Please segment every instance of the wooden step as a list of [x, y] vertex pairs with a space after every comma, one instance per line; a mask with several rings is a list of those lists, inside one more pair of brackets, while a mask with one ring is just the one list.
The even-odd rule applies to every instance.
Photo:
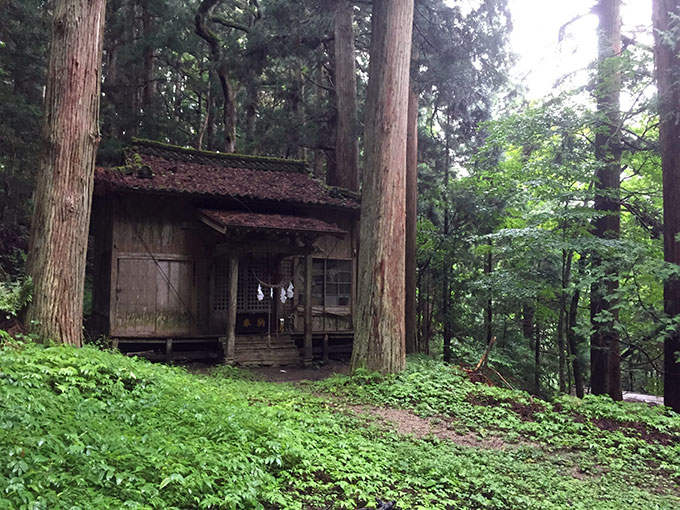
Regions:
[[271, 352], [254, 352], [250, 353], [235, 353], [235, 362], [242, 365], [295, 365], [300, 364], [301, 358], [297, 352], [288, 352], [284, 354], [275, 354]]
[[297, 350], [297, 348], [294, 344], [290, 345], [271, 345], [271, 347], [264, 345], [238, 345], [238, 343], [235, 347], [235, 352], [246, 351], [276, 351]]

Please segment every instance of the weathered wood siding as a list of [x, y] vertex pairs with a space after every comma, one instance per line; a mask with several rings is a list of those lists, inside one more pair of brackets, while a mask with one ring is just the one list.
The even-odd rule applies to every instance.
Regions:
[[113, 224], [112, 201], [108, 197], [94, 201], [92, 215], [92, 230], [94, 234], [94, 257], [93, 290], [92, 327], [97, 334], [108, 334], [110, 330], [109, 315], [111, 301], [110, 297], [112, 266], [112, 232]]
[[[349, 233], [344, 236], [320, 236], [314, 244], [317, 249], [313, 259], [348, 260], [352, 262], [352, 294], [349, 306], [312, 306], [312, 329], [315, 333], [328, 332], [351, 332], [353, 328], [352, 317], [356, 301], [357, 275], [356, 257], [358, 246], [358, 218], [348, 212], [308, 210], [308, 214], [316, 216], [324, 221], [335, 224]], [[295, 285], [298, 290], [295, 294], [295, 332], [302, 332], [304, 324], [304, 308], [302, 304], [302, 291], [304, 287], [304, 257], [297, 257], [295, 264]]]
[[148, 337], [187, 336], [207, 334], [210, 268], [209, 255], [218, 238], [208, 228], [196, 221], [194, 209], [182, 200], [147, 197], [141, 198], [124, 196], [114, 198], [112, 205], [113, 222], [112, 229], [110, 332], [112, 336]]
[[[95, 210], [95, 313], [99, 315], [102, 332], [115, 337], [146, 338], [188, 337], [204, 335], [224, 335], [226, 331], [226, 309], [215, 310], [215, 273], [217, 265], [226, 260], [226, 256], [216, 254], [216, 246], [225, 244], [225, 237], [197, 220], [195, 206], [175, 198], [127, 195], [99, 198]], [[356, 300], [356, 274], [357, 220], [347, 213], [312, 209], [298, 211], [336, 224], [350, 233], [344, 237], [322, 236], [315, 243], [318, 252], [313, 257], [352, 261], [352, 296], [348, 307], [313, 307], [313, 328], [315, 332], [351, 331], [353, 306]], [[303, 331], [303, 309], [300, 298], [304, 285], [303, 257], [291, 257], [288, 270], [296, 289], [294, 300], [281, 306], [277, 299], [272, 315], [275, 319], [284, 318], [287, 331]], [[257, 249], [265, 250], [267, 245], [263, 241]]]

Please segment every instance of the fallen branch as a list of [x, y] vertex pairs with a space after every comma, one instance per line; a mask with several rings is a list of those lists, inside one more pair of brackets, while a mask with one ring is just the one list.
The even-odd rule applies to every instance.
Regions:
[[477, 372], [483, 367], [484, 366], [485, 366], [488, 360], [488, 357], [492, 348], [496, 341], [496, 337], [494, 336], [489, 343], [485, 351], [474, 370], [472, 371]]
[[514, 390], [515, 388], [496, 370], [488, 365], [488, 360], [490, 352], [494, 345], [496, 341], [496, 337], [494, 336], [489, 343], [485, 351], [474, 369], [463, 369], [468, 373], [468, 377], [472, 374], [484, 377], [488, 380], [490, 379], [481, 373], [482, 369], [486, 368], [496, 374], [501, 380], [501, 381], [507, 385], [509, 389]]
[[486, 367], [489, 369], [493, 371], [509, 388], [510, 389], [514, 391], [515, 389], [500, 373], [491, 367]]

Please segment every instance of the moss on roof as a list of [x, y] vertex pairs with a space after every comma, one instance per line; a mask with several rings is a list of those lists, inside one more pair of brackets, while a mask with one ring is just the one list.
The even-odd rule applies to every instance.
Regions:
[[282, 158], [207, 151], [173, 145], [151, 140], [137, 138], [133, 138], [129, 148], [134, 152], [143, 152], [153, 154], [160, 150], [160, 155], [165, 157], [175, 155], [180, 158], [185, 157], [189, 160], [199, 161], [203, 159], [218, 161], [224, 166], [232, 166], [242, 168], [249, 168], [265, 170], [306, 172], [306, 164], [305, 160], [299, 160]]

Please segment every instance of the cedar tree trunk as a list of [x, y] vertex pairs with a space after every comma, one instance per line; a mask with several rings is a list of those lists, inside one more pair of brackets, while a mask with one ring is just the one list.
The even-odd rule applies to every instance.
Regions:
[[28, 321], [34, 331], [42, 338], [80, 346], [82, 337], [84, 279], [96, 151], [100, 137], [98, 126], [105, 0], [58, 0], [55, 5], [49, 54], [41, 152], [29, 249], [28, 269], [33, 281], [33, 298], [28, 311]]
[[[417, 324], [416, 295], [417, 280], [416, 267], [417, 245], [417, 175], [418, 153], [417, 149], [418, 141], [418, 97], [414, 82], [412, 79], [409, 90], [407, 143], [406, 184], [406, 231], [405, 238], [406, 242], [405, 275], [406, 280], [405, 293], [405, 337], [406, 353], [413, 353], [417, 351], [417, 340], [416, 336]], [[414, 62], [413, 58], [410, 64], [413, 68]], [[416, 71], [412, 69], [412, 73]]]
[[413, 0], [375, 0], [373, 4], [371, 41], [365, 141], [366, 162], [362, 182], [358, 299], [356, 315], [356, 332], [352, 357], [352, 370], [362, 367], [386, 373], [401, 371], [405, 365], [405, 303], [404, 299], [405, 277], [405, 188], [407, 120], [409, 85], [409, 71], [413, 10]]
[[[452, 264], [449, 258], [450, 251], [445, 251], [443, 259], [442, 290], [442, 303], [441, 307], [442, 321], [443, 326], [442, 330], [443, 340], [443, 358], [445, 362], [450, 362], [452, 357], [451, 342], [452, 337], [451, 316], [450, 312], [451, 306], [451, 288], [450, 277]], [[444, 174], [444, 189], [443, 193], [444, 213], [443, 234], [444, 238], [448, 238], [450, 226], [450, 215], [448, 193], [450, 178], [450, 165], [449, 156], [448, 134], [445, 148], [446, 152]]]
[[[596, 185], [595, 210], [600, 216], [593, 221], [593, 234], [601, 239], [614, 240], [620, 237], [620, 208], [619, 204], [621, 160], [620, 123], [620, 100], [621, 78], [611, 57], [619, 56], [621, 49], [621, 31], [620, 0], [599, 0], [596, 8], [599, 18], [598, 41], [598, 73], [596, 97], [599, 121], [596, 130], [596, 156], [600, 165], [596, 173]], [[591, 338], [591, 385], [593, 394], [609, 394], [614, 400], [622, 400], [620, 369], [620, 355], [619, 336], [614, 327], [618, 317], [614, 295], [618, 287], [618, 274], [614, 264], [603, 261], [600, 255], [595, 253], [592, 261], [594, 269], [598, 268], [606, 274], [591, 286], [591, 319], [593, 331]]]
[[359, 192], [358, 139], [357, 102], [354, 35], [353, 30], [353, 2], [349, 0], [339, 0], [335, 7], [335, 86], [337, 105], [337, 128], [335, 146], [335, 166], [329, 167], [327, 178], [328, 184], [341, 187]]
[[[680, 244], [678, 237], [680, 230], [680, 0], [653, 0], [653, 11], [656, 73], [659, 97], [660, 139], [663, 179], [664, 225], [664, 243], [665, 261], [674, 264], [680, 264]], [[676, 411], [680, 413], [680, 364], [676, 361], [680, 350], [680, 334], [677, 330], [665, 338], [664, 349], [664, 403]], [[680, 280], [674, 278], [664, 282], [664, 306], [666, 314], [672, 317], [680, 315]]]

